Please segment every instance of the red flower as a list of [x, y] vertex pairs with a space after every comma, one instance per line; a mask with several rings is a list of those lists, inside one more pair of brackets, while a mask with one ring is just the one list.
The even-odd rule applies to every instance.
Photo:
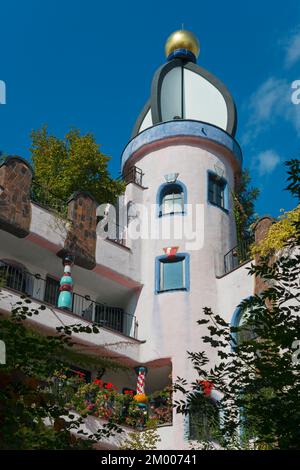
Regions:
[[214, 384], [210, 381], [206, 381], [202, 380], [203, 381], [199, 381], [200, 386], [201, 385], [203, 392], [205, 396], [210, 396], [211, 393], [213, 388], [214, 388]]
[[95, 379], [93, 382], [93, 384], [98, 385], [100, 389], [103, 385], [103, 381], [99, 379]]
[[105, 383], [104, 386], [106, 389], [111, 390], [117, 390], [117, 386], [116, 388], [113, 383], [109, 382], [107, 383]]

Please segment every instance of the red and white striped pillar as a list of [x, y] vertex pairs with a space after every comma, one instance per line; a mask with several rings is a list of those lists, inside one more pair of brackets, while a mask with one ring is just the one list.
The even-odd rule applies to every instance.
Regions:
[[141, 366], [137, 368], [136, 369], [138, 375], [137, 380], [137, 387], [136, 391], [137, 395], [145, 394], [145, 379], [147, 371], [147, 368], [143, 366]]

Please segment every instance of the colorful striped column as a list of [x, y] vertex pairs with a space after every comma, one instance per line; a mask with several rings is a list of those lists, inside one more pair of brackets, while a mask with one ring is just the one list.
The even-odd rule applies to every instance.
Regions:
[[141, 367], [138, 369], [137, 388], [137, 394], [145, 394], [145, 383], [146, 369], [145, 367]]
[[72, 298], [73, 284], [73, 280], [71, 276], [71, 267], [73, 263], [73, 258], [71, 255], [67, 255], [63, 260], [64, 269], [64, 273], [60, 281], [59, 295], [58, 302], [58, 307], [63, 309], [72, 310]]
[[147, 372], [147, 368], [144, 366], [139, 366], [135, 368], [135, 372], [137, 373], [137, 382], [136, 395], [134, 396], [134, 400], [139, 403], [141, 404], [147, 402], [147, 397], [145, 393], [145, 379]]

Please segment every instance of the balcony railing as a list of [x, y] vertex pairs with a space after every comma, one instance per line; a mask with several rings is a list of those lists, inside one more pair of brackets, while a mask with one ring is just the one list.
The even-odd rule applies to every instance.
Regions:
[[[119, 307], [109, 306], [103, 303], [91, 300], [89, 296], [83, 296], [77, 293], [73, 293], [73, 302], [71, 312], [85, 320], [95, 323], [102, 327], [108, 328], [134, 338], [137, 338], [137, 324], [134, 315], [129, 314]], [[38, 274], [32, 274], [25, 270], [21, 267], [8, 264], [0, 261], [0, 277], [3, 286], [27, 295], [36, 300], [47, 303], [56, 307], [59, 293], [59, 282], [51, 277], [44, 279]]]
[[[107, 388], [105, 384], [101, 385], [95, 385], [95, 381], [87, 384], [82, 377], [69, 376], [68, 380], [55, 377], [44, 384], [45, 389], [57, 397], [70, 410], [83, 414], [83, 416], [90, 415], [102, 419], [111, 419], [115, 424], [128, 426], [140, 430], [144, 429], [148, 420], [155, 420], [158, 426], [167, 425], [172, 425], [172, 417], [173, 407], [171, 393], [166, 397], [166, 393], [163, 389], [161, 398], [158, 392], [148, 395], [148, 403], [141, 409], [133, 399], [133, 395], [118, 392], [116, 387], [110, 382], [110, 385], [115, 388]], [[103, 383], [99, 379], [98, 382]]]
[[142, 181], [143, 183], [143, 173], [141, 169], [135, 166], [132, 166], [121, 178], [127, 183], [125, 184], [134, 183], [142, 187], [143, 186]]
[[253, 242], [253, 238], [249, 238], [240, 242], [236, 247], [232, 248], [229, 252], [225, 254], [224, 259], [224, 274], [231, 272], [245, 262], [250, 260], [251, 258], [250, 248]]
[[126, 246], [126, 227], [122, 226], [111, 221], [110, 220], [104, 228], [104, 232], [108, 235], [105, 237], [109, 240], [119, 244], [123, 246]]
[[33, 180], [31, 184], [31, 200], [37, 204], [42, 206], [49, 210], [52, 210], [64, 216], [68, 215], [67, 214], [67, 202], [63, 200], [49, 190], [49, 189], [42, 186], [34, 180]]

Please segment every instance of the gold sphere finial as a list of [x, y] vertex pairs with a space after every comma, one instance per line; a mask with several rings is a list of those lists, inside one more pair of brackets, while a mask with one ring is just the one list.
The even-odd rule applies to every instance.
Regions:
[[184, 49], [189, 51], [193, 53], [193, 55], [197, 58], [199, 54], [200, 50], [200, 45], [198, 40], [196, 36], [190, 31], [183, 29], [174, 32], [169, 36], [166, 42], [165, 47], [165, 51], [166, 57], [169, 57], [171, 53], [177, 50]]

